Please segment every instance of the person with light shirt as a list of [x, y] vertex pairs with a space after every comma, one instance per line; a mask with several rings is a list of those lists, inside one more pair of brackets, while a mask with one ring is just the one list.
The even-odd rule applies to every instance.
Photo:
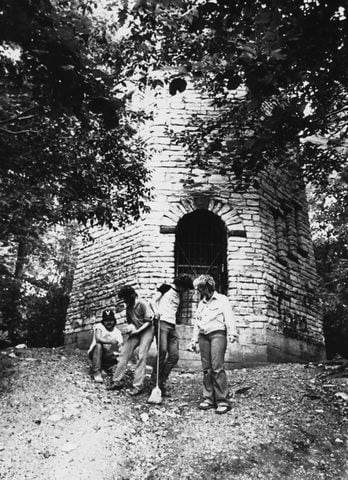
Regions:
[[227, 346], [227, 339], [231, 342], [235, 342], [238, 337], [231, 307], [227, 296], [219, 293], [215, 290], [215, 281], [210, 275], [202, 275], [194, 280], [194, 285], [201, 295], [201, 300], [198, 305], [194, 320], [193, 337], [189, 348], [193, 351], [200, 351], [203, 373], [203, 399], [198, 408], [205, 411], [214, 408], [217, 414], [223, 414], [228, 412], [231, 408], [230, 402], [228, 398], [229, 393], [226, 373], [224, 367], [224, 358]]
[[119, 353], [119, 349], [123, 343], [123, 337], [121, 331], [116, 326], [116, 321], [113, 310], [107, 309], [102, 312], [102, 321], [94, 325], [92, 341], [88, 351], [88, 355], [92, 362], [92, 376], [95, 382], [99, 383], [103, 383], [103, 378], [101, 374], [102, 370], [108, 373], [112, 373], [112, 367], [117, 364]]
[[[153, 309], [155, 313], [155, 334], [157, 342], [159, 354], [159, 385], [163, 396], [169, 396], [169, 392], [166, 383], [171, 372], [177, 363], [179, 358], [179, 348], [178, 335], [176, 329], [176, 325], [182, 299], [183, 292], [193, 289], [193, 284], [192, 279], [189, 275], [181, 274], [174, 279], [173, 285], [163, 284], [159, 287], [151, 303]], [[155, 362], [155, 366], [152, 374], [151, 381], [154, 385], [157, 372], [157, 362]]]

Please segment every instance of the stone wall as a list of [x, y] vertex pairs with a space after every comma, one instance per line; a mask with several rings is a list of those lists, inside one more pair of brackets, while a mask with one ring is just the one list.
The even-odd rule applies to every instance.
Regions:
[[[148, 165], [152, 172], [154, 195], [150, 212], [134, 225], [116, 233], [102, 230], [92, 232], [95, 242], [80, 246], [78, 266], [76, 271], [66, 327], [66, 344], [86, 348], [90, 340], [92, 323], [100, 320], [102, 309], [117, 306], [116, 292], [120, 285], [128, 283], [134, 286], [141, 296], [151, 298], [159, 284], [172, 282], [175, 272], [174, 250], [177, 224], [186, 215], [201, 209], [210, 211], [221, 219], [226, 229], [227, 241], [228, 293], [235, 316], [240, 337], [239, 343], [229, 346], [227, 361], [229, 365], [321, 358], [323, 354], [323, 338], [319, 305], [316, 293], [317, 278], [308, 221], [307, 206], [303, 187], [293, 180], [288, 173], [274, 170], [260, 176], [259, 185], [242, 194], [235, 189], [233, 176], [220, 176], [212, 158], [209, 170], [191, 169], [186, 150], [174, 143], [167, 130], [180, 131], [189, 121], [190, 113], [215, 114], [207, 100], [198, 95], [189, 84], [184, 92], [171, 96], [166, 88], [156, 88], [148, 102], [154, 113], [154, 120], [146, 125], [143, 132], [151, 150]], [[198, 358], [185, 350], [191, 336], [192, 326], [178, 326], [181, 338], [181, 365], [199, 366]], [[125, 316], [118, 312], [117, 319], [121, 326]]]

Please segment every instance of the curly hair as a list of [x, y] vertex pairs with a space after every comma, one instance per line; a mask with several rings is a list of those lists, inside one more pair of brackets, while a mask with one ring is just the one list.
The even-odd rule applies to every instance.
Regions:
[[135, 290], [132, 286], [128, 285], [124, 285], [126, 286], [122, 286], [119, 291], [118, 294], [119, 299], [125, 300], [129, 300], [130, 298], [138, 296]]
[[190, 275], [186, 274], [180, 274], [175, 278], [173, 283], [174, 283], [175, 286], [185, 288], [183, 289], [189, 290], [194, 288], [192, 279]]
[[194, 283], [194, 286], [196, 289], [205, 288], [205, 287], [211, 292], [215, 290], [215, 281], [213, 277], [209, 275], [201, 275], [195, 279], [193, 283]]

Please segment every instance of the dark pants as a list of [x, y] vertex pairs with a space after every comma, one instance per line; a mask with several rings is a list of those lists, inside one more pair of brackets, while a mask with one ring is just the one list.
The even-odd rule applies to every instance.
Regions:
[[226, 351], [227, 343], [226, 335], [222, 330], [205, 335], [201, 334], [199, 336], [199, 343], [203, 373], [203, 398], [211, 404], [216, 405], [229, 405], [227, 377], [224, 368], [224, 356]]
[[107, 371], [111, 369], [111, 367], [117, 363], [117, 357], [111, 349], [105, 344], [97, 343], [91, 352], [89, 353], [89, 357], [92, 361], [92, 374], [96, 374], [102, 370]]
[[[157, 342], [157, 347], [159, 343], [159, 386], [163, 388], [167, 380], [172, 369], [174, 368], [178, 361], [179, 357], [178, 349], [179, 349], [177, 332], [174, 324], [168, 323], [164, 321], [160, 321], [160, 337], [158, 342], [158, 322], [156, 322], [155, 329], [155, 334]], [[157, 357], [152, 376], [152, 381], [156, 382], [157, 362]]]

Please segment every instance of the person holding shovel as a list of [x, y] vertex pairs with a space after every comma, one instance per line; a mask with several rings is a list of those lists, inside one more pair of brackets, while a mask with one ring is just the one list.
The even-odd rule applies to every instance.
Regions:
[[194, 286], [201, 293], [201, 298], [195, 315], [193, 337], [189, 349], [196, 352], [200, 351], [203, 371], [203, 399], [198, 408], [202, 410], [207, 410], [215, 408], [216, 414], [223, 414], [228, 412], [231, 408], [228, 396], [229, 393], [226, 373], [224, 367], [224, 357], [227, 346], [227, 339], [231, 342], [235, 342], [238, 337], [231, 307], [228, 298], [226, 296], [215, 291], [215, 281], [210, 275], [201, 275], [194, 282]]
[[138, 359], [136, 365], [134, 374], [133, 387], [128, 393], [132, 396], [140, 394], [144, 388], [144, 382], [146, 370], [146, 362], [149, 349], [153, 340], [154, 333], [153, 324], [153, 317], [154, 315], [149, 303], [144, 299], [139, 298], [135, 290], [132, 286], [126, 285], [121, 288], [117, 296], [126, 303], [126, 318], [128, 323], [128, 327], [124, 332], [129, 335], [124, 342], [120, 355], [119, 360], [114, 376], [113, 381], [108, 390], [115, 390], [123, 388], [123, 380], [127, 369], [127, 365], [135, 349], [139, 346]]
[[[193, 282], [191, 276], [185, 274], [181, 274], [174, 279], [173, 285], [164, 284], [159, 287], [157, 293], [153, 299], [151, 305], [155, 313], [155, 334], [157, 342], [158, 360], [152, 374], [151, 381], [153, 384], [156, 382], [161, 391], [163, 396], [167, 396], [169, 393], [166, 388], [166, 383], [171, 372], [177, 363], [179, 358], [178, 348], [178, 337], [176, 329], [176, 323], [178, 311], [182, 297], [183, 292], [193, 289]], [[158, 376], [158, 382], [156, 381]]]

